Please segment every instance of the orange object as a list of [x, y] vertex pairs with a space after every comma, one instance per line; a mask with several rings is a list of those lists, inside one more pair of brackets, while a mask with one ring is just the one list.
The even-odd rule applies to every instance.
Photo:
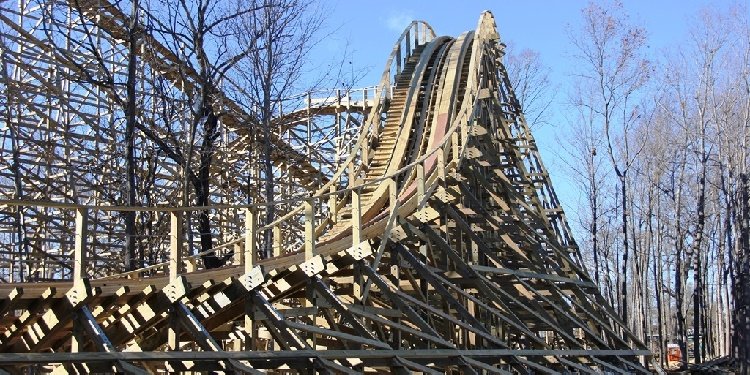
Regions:
[[678, 345], [676, 344], [668, 344], [667, 347], [667, 361], [670, 362], [681, 362], [682, 360], [681, 351]]

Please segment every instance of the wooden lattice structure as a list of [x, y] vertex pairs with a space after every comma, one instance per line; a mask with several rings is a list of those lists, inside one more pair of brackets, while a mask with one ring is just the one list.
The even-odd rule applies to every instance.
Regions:
[[[33, 29], [44, 23], [42, 9], [2, 8], [4, 48], [4, 118], [0, 186], [2, 270], [6, 283], [0, 285], [0, 368], [10, 372], [112, 372], [147, 373], [183, 371], [369, 373], [381, 372], [466, 373], [648, 372], [644, 364], [649, 353], [605, 301], [587, 273], [502, 63], [503, 49], [491, 13], [481, 15], [477, 29], [457, 37], [437, 37], [427, 23], [414, 21], [397, 40], [378, 87], [355, 95], [337, 93], [331, 100], [303, 97], [297, 110], [278, 114], [275, 158], [283, 199], [274, 203], [282, 214], [274, 223], [259, 225], [268, 204], [247, 204], [249, 185], [260, 182], [230, 177], [253, 167], [253, 130], [240, 126], [253, 118], [227, 97], [221, 162], [213, 174], [219, 180], [212, 207], [181, 206], [178, 167], [148, 155], [149, 145], [141, 145], [143, 160], [154, 160], [159, 178], [149, 207], [122, 207], [103, 186], [118, 184], [118, 128], [116, 108], [106, 94], [75, 79], [86, 56], [53, 48]], [[143, 246], [156, 255], [145, 268], [122, 273], [120, 212], [135, 210], [152, 225]], [[234, 254], [230, 262], [222, 268], [206, 269], [189, 248], [189, 213], [209, 210], [216, 226], [217, 250]], [[124, 16], [110, 6], [88, 11], [89, 18], [64, 17], [71, 38], [81, 23], [100, 29], [107, 55], [117, 60]], [[171, 100], [179, 102], [179, 85], [168, 72], [170, 56], [157, 48], [142, 53], [143, 94], [156, 113], [161, 105], [149, 91], [158, 82], [170, 83]], [[259, 260], [257, 251], [267, 230], [274, 232], [274, 257]]]

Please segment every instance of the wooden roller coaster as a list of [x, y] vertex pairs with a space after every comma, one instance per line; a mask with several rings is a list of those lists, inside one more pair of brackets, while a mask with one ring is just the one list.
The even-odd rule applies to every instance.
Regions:
[[[3, 51], [4, 62], [16, 70], [3, 76], [6, 92], [16, 92], [17, 111], [1, 120], [21, 130], [23, 147], [3, 141], [4, 164], [12, 151], [24, 167], [26, 195], [20, 196], [10, 167], [0, 176], [3, 222], [1, 229], [5, 283], [0, 284], [0, 369], [9, 373], [74, 372], [111, 372], [140, 373], [218, 371], [240, 373], [557, 373], [646, 372], [649, 353], [620, 320], [589, 277], [502, 64], [503, 48], [491, 13], [482, 13], [476, 29], [457, 37], [436, 37], [430, 25], [415, 21], [402, 34], [389, 57], [380, 84], [355, 98], [340, 92], [326, 100], [302, 96], [303, 107], [277, 117], [275, 162], [288, 195], [279, 202], [247, 204], [237, 193], [257, 190], [257, 184], [231, 178], [248, 156], [247, 146], [254, 134], [242, 125], [252, 118], [227, 96], [217, 105], [234, 109], [223, 118], [225, 155], [212, 174], [222, 181], [210, 207], [179, 206], [176, 165], [158, 167], [160, 189], [153, 203], [168, 202], [169, 206], [134, 207], [106, 204], [107, 173], [81, 169], [93, 159], [75, 160], [95, 151], [108, 133], [94, 128], [109, 109], [90, 100], [108, 96], [97, 88], [67, 88], [81, 66], [67, 52], [51, 48], [24, 22], [41, 23], [31, 10], [4, 8], [0, 16], [17, 48]], [[134, 210], [153, 224], [142, 242], [153, 256], [142, 268], [124, 273], [121, 265], [122, 229], [118, 214]], [[191, 248], [191, 213], [208, 211], [215, 222], [217, 245], [211, 250], [231, 258], [225, 267], [208, 269]], [[169, 72], [177, 57], [160, 48], [142, 52], [144, 73], [178, 86], [188, 84]], [[89, 9], [87, 22], [107, 32], [112, 44], [123, 33], [124, 17], [114, 6]], [[264, 231], [274, 232], [273, 258], [257, 259]], [[282, 214], [274, 223], [259, 225], [258, 219], [271, 204]], [[323, 148], [325, 132], [336, 134]], [[326, 116], [333, 125], [315, 127]], [[308, 132], [305, 145], [296, 132]], [[29, 65], [31, 55], [45, 62]]]

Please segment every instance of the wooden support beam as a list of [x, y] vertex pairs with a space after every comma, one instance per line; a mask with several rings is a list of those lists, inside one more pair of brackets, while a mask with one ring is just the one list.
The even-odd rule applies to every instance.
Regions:
[[88, 223], [89, 213], [88, 208], [76, 208], [75, 233], [74, 263], [73, 274], [73, 278], [74, 284], [79, 284], [87, 277], [86, 273], [87, 251]]
[[316, 243], [315, 233], [314, 198], [309, 198], [304, 201], [304, 210], [305, 220], [304, 224], [305, 232], [304, 249], [305, 261], [311, 260], [315, 253], [315, 241]]
[[245, 273], [250, 272], [254, 266], [255, 260], [257, 256], [257, 245], [256, 241], [257, 235], [257, 211], [253, 208], [247, 208], [245, 211], [245, 227], [243, 264]]
[[[182, 212], [170, 212], [170, 250], [169, 261], [168, 278], [171, 285], [177, 282], [179, 277], [182, 262], [183, 244], [183, 229]], [[167, 344], [170, 350], [176, 351], [179, 350], [179, 344], [180, 330], [179, 321], [172, 305], [170, 309], [170, 314], [168, 318], [168, 337]]]
[[276, 257], [282, 255], [282, 245], [283, 241], [282, 236], [280, 224], [273, 226], [272, 230], [273, 244], [273, 256]]
[[[221, 347], [200, 322], [185, 304], [181, 302], [176, 302], [174, 308], [177, 315], [183, 327], [192, 335], [196, 342], [204, 351], [208, 351], [220, 353], [224, 351]], [[254, 374], [262, 374], [261, 372], [234, 359], [225, 359], [226, 365], [232, 369], [241, 373]]]
[[362, 220], [361, 203], [361, 198], [360, 196], [361, 192], [359, 188], [351, 189], [351, 205], [352, 215], [351, 219], [352, 237], [352, 246], [358, 246], [361, 241]]
[[[74, 324], [78, 324], [81, 329], [86, 333], [90, 340], [99, 351], [111, 353], [118, 352], [114, 346], [109, 340], [107, 336], [100, 326], [87, 306], [82, 306], [76, 314], [76, 318]], [[114, 361], [116, 367], [123, 373], [135, 375], [146, 375], [148, 372], [132, 364], [122, 360]]]
[[[362, 225], [361, 219], [361, 207], [360, 188], [355, 188], [351, 190], [351, 207], [352, 213], [351, 220], [352, 242], [352, 248], [356, 248], [360, 246]], [[353, 284], [353, 299], [358, 303], [362, 303], [363, 279], [360, 269], [361, 260], [354, 265]]]
[[182, 264], [183, 246], [183, 227], [182, 212], [175, 211], [170, 213], [170, 247], [169, 260], [168, 273], [170, 281], [175, 280], [180, 274]]
[[337, 222], [338, 213], [337, 204], [337, 196], [336, 194], [337, 184], [332, 184], [329, 189], [329, 197], [328, 201], [329, 209], [329, 216], [332, 222], [335, 223]]

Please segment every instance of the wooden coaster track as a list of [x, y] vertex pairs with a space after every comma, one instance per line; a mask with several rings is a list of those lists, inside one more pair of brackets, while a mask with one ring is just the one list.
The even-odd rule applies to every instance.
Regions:
[[[209, 209], [235, 215], [243, 230], [238, 238], [217, 247], [235, 251], [232, 265], [208, 271], [186, 254], [183, 213], [207, 209], [192, 207], [157, 208], [110, 207], [9, 200], [0, 202], [7, 207], [51, 207], [75, 215], [73, 280], [0, 284], [0, 368], [10, 372], [111, 372], [140, 373], [214, 371], [245, 373], [476, 373], [647, 373], [646, 358], [649, 354], [603, 299], [587, 273], [502, 65], [503, 50], [492, 14], [484, 12], [476, 29], [457, 38], [436, 37], [429, 24], [415, 21], [402, 33], [391, 54], [371, 107], [364, 102], [360, 111], [367, 112], [346, 159], [304, 199], [286, 202], [291, 207], [274, 224], [257, 225], [266, 204], [216, 206]], [[169, 261], [136, 271], [89, 279], [90, 266], [96, 263], [88, 250], [87, 221], [92, 212], [116, 212], [124, 210], [155, 212], [169, 216]], [[300, 242], [279, 243], [272, 258], [257, 260], [262, 231], [269, 230], [280, 236], [283, 228], [300, 228]], [[299, 114], [287, 114], [288, 121], [302, 121]], [[106, 27], [117, 30], [118, 15]]]

